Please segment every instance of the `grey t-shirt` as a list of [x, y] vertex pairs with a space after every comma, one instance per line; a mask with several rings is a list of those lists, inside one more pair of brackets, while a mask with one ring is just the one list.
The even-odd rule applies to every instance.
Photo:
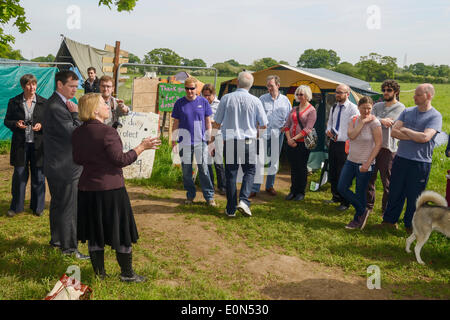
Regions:
[[[442, 115], [433, 107], [429, 110], [425, 112], [420, 112], [417, 106], [411, 107], [404, 110], [399, 117], [398, 120], [403, 122], [403, 126], [418, 132], [423, 132], [428, 128], [434, 129], [438, 134], [442, 129]], [[397, 156], [407, 159], [422, 162], [432, 163], [432, 158], [433, 150], [435, 146], [435, 139], [437, 134], [435, 134], [432, 139], [425, 143], [418, 143], [411, 140], [400, 140]]]
[[[372, 114], [376, 116], [378, 120], [386, 118], [390, 118], [396, 121], [405, 107], [400, 101], [391, 106], [386, 108], [386, 102], [379, 102], [374, 105], [372, 110]], [[383, 141], [382, 144], [382, 148], [386, 148], [392, 152], [397, 152], [398, 146], [398, 139], [391, 137], [391, 133], [392, 127], [387, 128], [381, 124]]]

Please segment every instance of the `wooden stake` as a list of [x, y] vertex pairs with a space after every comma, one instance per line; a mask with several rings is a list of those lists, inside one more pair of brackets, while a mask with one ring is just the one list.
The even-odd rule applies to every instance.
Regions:
[[116, 98], [117, 94], [118, 88], [118, 83], [115, 83], [117, 76], [118, 69], [119, 65], [120, 51], [120, 41], [116, 41], [115, 46], [114, 66], [113, 69], [113, 79], [115, 84], [114, 89], [114, 95]]

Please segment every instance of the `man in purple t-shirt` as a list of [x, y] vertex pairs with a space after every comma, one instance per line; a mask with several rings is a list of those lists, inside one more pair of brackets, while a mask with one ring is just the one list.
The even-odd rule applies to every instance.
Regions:
[[184, 204], [192, 204], [196, 194], [196, 190], [192, 175], [192, 163], [194, 154], [198, 167], [198, 172], [203, 195], [208, 204], [212, 206], [216, 206], [214, 199], [214, 188], [209, 175], [208, 166], [208, 147], [207, 143], [211, 138], [211, 119], [212, 111], [209, 102], [203, 97], [197, 95], [197, 79], [190, 77], [185, 80], [186, 96], [177, 100], [172, 111], [173, 125], [173, 133], [175, 138], [172, 142], [173, 148], [178, 141], [182, 168], [184, 188], [187, 190], [187, 199]]

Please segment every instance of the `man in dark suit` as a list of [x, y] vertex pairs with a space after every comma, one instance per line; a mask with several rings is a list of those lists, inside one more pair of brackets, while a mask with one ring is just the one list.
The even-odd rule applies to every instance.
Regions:
[[10, 159], [10, 164], [15, 167], [12, 182], [12, 198], [10, 208], [7, 213], [10, 218], [24, 210], [25, 192], [30, 170], [31, 172], [31, 191], [30, 208], [35, 216], [42, 216], [45, 205], [45, 179], [43, 167], [42, 120], [43, 120], [44, 106], [47, 101], [46, 99], [36, 94], [37, 84], [37, 80], [35, 76], [31, 74], [26, 74], [21, 77], [20, 82], [23, 92], [15, 97], [10, 99], [4, 121], [5, 126], [9, 128], [12, 132]]
[[78, 77], [74, 72], [66, 70], [57, 73], [55, 77], [56, 89], [55, 93], [49, 98], [44, 118], [44, 170], [48, 183], [51, 195], [50, 210], [50, 223], [51, 237], [50, 244], [61, 249], [64, 254], [75, 254], [76, 258], [83, 259], [90, 258], [80, 253], [77, 248], [77, 187], [82, 168], [73, 162], [71, 138], [73, 132], [81, 123], [78, 114], [78, 106], [70, 100], [74, 97], [78, 86]]

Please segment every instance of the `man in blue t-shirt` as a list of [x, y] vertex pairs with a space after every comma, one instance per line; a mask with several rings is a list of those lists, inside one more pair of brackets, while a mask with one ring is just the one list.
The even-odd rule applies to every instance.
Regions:
[[431, 104], [435, 92], [434, 87], [430, 84], [425, 83], [418, 86], [415, 91], [414, 100], [417, 106], [406, 109], [402, 112], [392, 128], [391, 136], [400, 140], [398, 146], [398, 150], [392, 165], [392, 172], [389, 197], [386, 209], [383, 216], [383, 222], [377, 226], [384, 227], [392, 227], [398, 229], [397, 224], [403, 208], [406, 197], [407, 203], [404, 218], [405, 228], [408, 234], [412, 234], [412, 219], [416, 210], [415, 203], [419, 195], [425, 190], [428, 180], [431, 167], [433, 150], [435, 146], [435, 138], [442, 128], [442, 116]]
[[180, 147], [179, 152], [182, 167], [184, 188], [187, 190], [187, 199], [184, 204], [192, 204], [196, 194], [196, 190], [192, 174], [192, 163], [194, 154], [198, 167], [198, 172], [203, 195], [209, 206], [216, 206], [214, 199], [214, 188], [209, 175], [208, 168], [208, 148], [207, 143], [211, 138], [211, 121], [210, 117], [212, 112], [209, 102], [203, 97], [197, 95], [197, 79], [190, 77], [185, 80], [186, 96], [177, 100], [172, 111], [173, 125], [173, 135], [178, 138], [172, 141], [173, 148], [178, 143]]

